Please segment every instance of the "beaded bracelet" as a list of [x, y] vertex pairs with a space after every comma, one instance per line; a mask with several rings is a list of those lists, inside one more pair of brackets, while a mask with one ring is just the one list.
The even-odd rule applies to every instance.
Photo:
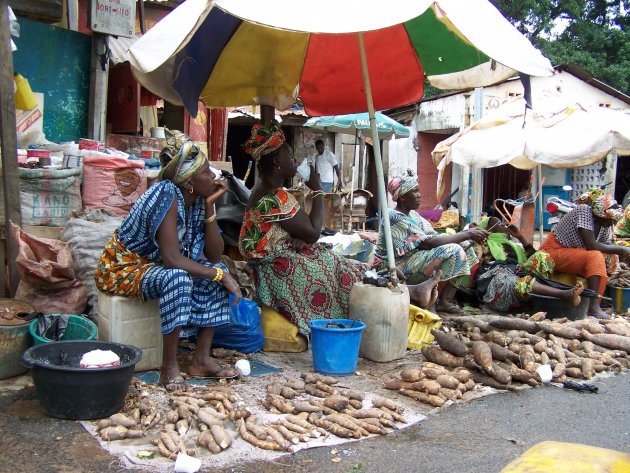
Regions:
[[216, 272], [215, 277], [211, 280], [216, 282], [218, 281], [221, 281], [223, 277], [223, 271], [222, 269], [217, 267], [218, 268], [214, 268]]

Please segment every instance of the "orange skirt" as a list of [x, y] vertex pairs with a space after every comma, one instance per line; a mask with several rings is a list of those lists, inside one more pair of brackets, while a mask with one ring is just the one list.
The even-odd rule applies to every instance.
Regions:
[[543, 242], [540, 249], [548, 253], [554, 261], [556, 272], [560, 272], [577, 275], [587, 278], [593, 276], [600, 276], [600, 281], [598, 291], [603, 296], [608, 279], [604, 254], [597, 250], [588, 250], [585, 248], [577, 248], [565, 247], [560, 244], [552, 232]]

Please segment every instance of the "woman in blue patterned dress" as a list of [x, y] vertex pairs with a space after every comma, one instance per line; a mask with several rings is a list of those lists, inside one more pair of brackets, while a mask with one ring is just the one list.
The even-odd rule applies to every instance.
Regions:
[[159, 299], [163, 341], [163, 355], [159, 381], [168, 390], [181, 388], [185, 385], [176, 357], [181, 328], [189, 326], [198, 328], [197, 347], [187, 374], [195, 376], [234, 377], [233, 370], [223, 368], [209, 356], [216, 326], [229, 323], [228, 292], [240, 297], [239, 286], [219, 262], [223, 252], [223, 241], [216, 223], [214, 203], [227, 189], [224, 184], [216, 180], [206, 157], [186, 135], [176, 132], [169, 134], [167, 147], [161, 153], [161, 181], [147, 190], [136, 203], [108, 243], [98, 263], [95, 278], [97, 288], [107, 294], [145, 299]]
[[[442, 312], [459, 313], [463, 312], [454, 301], [456, 286], [461, 279], [470, 275], [470, 268], [479, 261], [471, 247], [466, 251], [458, 244], [468, 240], [479, 242], [487, 238], [488, 234], [485, 230], [475, 228], [452, 235], [440, 235], [426, 219], [422, 218], [416, 211], [420, 204], [419, 184], [416, 176], [394, 177], [388, 184], [388, 190], [396, 204], [395, 209], [389, 209], [389, 216], [396, 266], [405, 278], [405, 283], [414, 285], [430, 279], [434, 274], [438, 274], [441, 280], [438, 286], [438, 301], [435, 309]], [[386, 261], [387, 255], [383, 230], [381, 226], [376, 253], [378, 257]]]

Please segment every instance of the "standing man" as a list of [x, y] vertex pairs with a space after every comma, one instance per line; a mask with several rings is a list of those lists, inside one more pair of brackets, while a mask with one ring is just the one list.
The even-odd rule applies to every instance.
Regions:
[[[315, 169], [318, 173], [322, 184], [322, 190], [325, 192], [333, 192], [333, 187], [335, 191], [340, 191], [342, 186], [342, 179], [339, 165], [335, 155], [330, 151], [325, 149], [324, 142], [319, 138], [315, 143], [316, 153], [309, 158], [309, 163], [313, 165]], [[334, 176], [336, 172], [337, 178], [337, 186], [334, 187]]]

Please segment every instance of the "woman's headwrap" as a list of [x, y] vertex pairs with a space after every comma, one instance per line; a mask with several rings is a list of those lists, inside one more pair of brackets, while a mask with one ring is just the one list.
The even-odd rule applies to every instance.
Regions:
[[189, 181], [202, 166], [206, 162], [207, 158], [194, 143], [190, 137], [179, 131], [173, 130], [173, 132], [166, 130], [167, 144], [160, 154], [160, 160], [162, 168], [158, 176], [162, 179], [169, 180], [178, 186]]
[[612, 196], [605, 194], [603, 190], [598, 188], [594, 188], [581, 195], [577, 202], [580, 204], [585, 204], [590, 206], [593, 212], [597, 217], [611, 219], [617, 222], [623, 215], [623, 211], [618, 205], [616, 201]]
[[243, 150], [255, 160], [280, 148], [286, 141], [285, 136], [278, 122], [272, 121], [269, 127], [263, 127], [262, 124], [257, 124], [252, 127], [250, 138], [243, 144]]
[[615, 227], [614, 232], [616, 236], [624, 238], [630, 238], [630, 205], [628, 205], [624, 212], [623, 218], [621, 218]]
[[388, 193], [389, 191], [392, 196], [393, 201], [396, 201], [405, 194], [419, 187], [419, 185], [417, 177], [412, 175], [411, 171], [408, 171], [408, 176], [395, 177], [390, 180], [387, 187]]

